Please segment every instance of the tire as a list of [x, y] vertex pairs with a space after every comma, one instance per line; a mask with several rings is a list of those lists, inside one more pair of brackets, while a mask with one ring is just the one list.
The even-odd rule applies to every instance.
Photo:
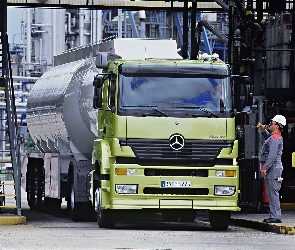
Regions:
[[84, 221], [95, 221], [95, 215], [94, 210], [91, 204], [91, 202], [76, 202], [75, 199], [75, 195], [74, 184], [72, 184], [70, 199], [70, 202], [67, 204], [70, 204], [70, 215], [73, 221], [79, 221], [77, 222]]
[[209, 213], [209, 218], [210, 224], [213, 230], [227, 230], [228, 227], [230, 223], [231, 213], [230, 211], [218, 211], [210, 210]]
[[74, 177], [73, 170], [70, 165], [68, 172], [67, 179], [67, 194], [66, 198], [67, 204], [67, 209], [69, 213], [70, 217], [71, 215], [71, 198], [72, 186], [74, 182]]
[[82, 221], [84, 217], [83, 214], [86, 211], [83, 211], [83, 205], [84, 203], [75, 202], [75, 196], [74, 183], [72, 183], [71, 187], [70, 204], [70, 211], [71, 217], [73, 221]]
[[115, 221], [114, 215], [112, 210], [102, 209], [101, 206], [101, 192], [100, 188], [97, 188], [95, 192], [95, 209], [97, 213], [97, 221], [100, 228], [114, 228], [116, 224], [116, 219]]
[[45, 175], [44, 167], [32, 166], [28, 169], [28, 171], [26, 175], [27, 181], [27, 198], [28, 204], [31, 210], [36, 210], [41, 211], [43, 207], [44, 202], [45, 188], [45, 179], [44, 181]]
[[34, 210], [35, 206], [35, 199], [34, 192], [35, 188], [34, 181], [34, 171], [33, 173], [32, 168], [28, 168], [26, 175], [26, 185], [27, 201], [29, 206], [31, 210]]

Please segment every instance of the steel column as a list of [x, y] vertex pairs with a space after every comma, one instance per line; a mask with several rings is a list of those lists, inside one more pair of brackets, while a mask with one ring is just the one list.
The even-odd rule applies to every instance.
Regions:
[[184, 0], [183, 20], [183, 40], [182, 55], [183, 59], [188, 59], [188, 0]]

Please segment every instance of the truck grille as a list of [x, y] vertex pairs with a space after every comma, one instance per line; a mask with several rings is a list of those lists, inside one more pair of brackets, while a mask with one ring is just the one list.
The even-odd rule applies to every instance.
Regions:
[[169, 144], [169, 140], [154, 140], [132, 139], [120, 139], [120, 146], [130, 146], [136, 156], [136, 162], [141, 165], [172, 165], [176, 166], [180, 165], [191, 166], [215, 166], [217, 159], [217, 157], [222, 149], [228, 147], [233, 147], [233, 141], [193, 140], [185, 140], [185, 144], [183, 148], [177, 151], [172, 149]]

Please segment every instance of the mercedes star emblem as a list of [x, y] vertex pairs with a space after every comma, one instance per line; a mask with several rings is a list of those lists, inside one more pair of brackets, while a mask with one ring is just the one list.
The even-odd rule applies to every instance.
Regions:
[[179, 134], [173, 134], [175, 135], [171, 135], [169, 139], [170, 143], [170, 147], [174, 150], [181, 150], [184, 146], [185, 141], [183, 136]]

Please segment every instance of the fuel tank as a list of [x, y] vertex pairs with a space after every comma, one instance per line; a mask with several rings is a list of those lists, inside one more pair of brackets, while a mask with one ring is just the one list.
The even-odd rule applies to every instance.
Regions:
[[95, 67], [95, 58], [89, 58], [60, 65], [55, 67], [43, 74], [35, 84], [30, 93], [27, 103], [27, 124], [29, 132], [38, 149], [43, 153], [58, 153], [66, 155], [72, 154], [76, 160], [86, 160], [91, 158], [93, 142], [97, 135], [97, 111], [94, 110], [92, 105], [93, 101], [93, 80], [95, 75], [99, 73], [99, 69]]

